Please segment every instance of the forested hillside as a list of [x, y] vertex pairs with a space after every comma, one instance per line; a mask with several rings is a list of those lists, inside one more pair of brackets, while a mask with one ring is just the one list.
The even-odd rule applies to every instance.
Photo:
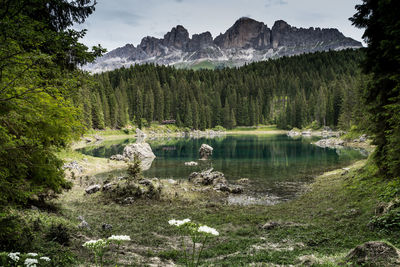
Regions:
[[256, 63], [239, 68], [212, 70], [179, 70], [172, 67], [149, 65], [134, 66], [100, 74], [94, 76], [97, 83], [82, 89], [74, 102], [84, 110], [85, 125], [89, 128], [123, 128], [129, 121], [141, 126], [152, 121], [162, 121], [168, 119], [175, 119], [178, 126], [200, 129], [210, 128], [221, 125], [227, 128], [242, 125], [254, 125], [268, 123], [276, 123], [280, 128], [303, 127], [310, 125], [349, 128], [352, 123], [360, 117], [358, 107], [361, 100], [359, 90], [363, 77], [359, 66], [363, 56], [363, 50], [346, 50], [314, 53]]

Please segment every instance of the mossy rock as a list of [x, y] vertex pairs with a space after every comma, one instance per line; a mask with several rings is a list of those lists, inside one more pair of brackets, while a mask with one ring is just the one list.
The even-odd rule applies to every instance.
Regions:
[[385, 242], [377, 241], [369, 241], [352, 249], [345, 258], [344, 265], [357, 266], [387, 266], [387, 267], [400, 265], [400, 252], [397, 248], [392, 245]]

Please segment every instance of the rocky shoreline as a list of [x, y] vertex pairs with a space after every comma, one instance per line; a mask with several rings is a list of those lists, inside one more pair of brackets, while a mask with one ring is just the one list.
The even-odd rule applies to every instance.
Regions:
[[370, 140], [366, 134], [363, 134], [358, 137], [351, 140], [340, 138], [346, 133], [342, 131], [334, 131], [329, 128], [330, 127], [326, 127], [322, 130], [317, 131], [307, 130], [302, 131], [297, 129], [293, 129], [287, 132], [288, 136], [293, 138], [300, 137], [321, 137], [321, 139], [316, 142], [311, 143], [322, 148], [341, 148], [348, 147], [360, 149], [364, 149], [369, 151], [373, 150], [374, 146], [372, 145]]
[[345, 133], [342, 131], [334, 131], [329, 128], [330, 127], [326, 127], [322, 130], [315, 131], [311, 130], [305, 130], [293, 129], [287, 132], [287, 135], [290, 137], [311, 137], [313, 136], [326, 138], [329, 137], [339, 137]]

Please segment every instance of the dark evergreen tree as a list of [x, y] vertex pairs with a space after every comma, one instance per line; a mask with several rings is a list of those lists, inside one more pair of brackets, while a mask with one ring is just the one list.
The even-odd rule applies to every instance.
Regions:
[[383, 1], [375, 0], [363, 0], [363, 4], [355, 6], [358, 12], [350, 19], [354, 25], [361, 28], [366, 28], [363, 37], [368, 45], [366, 52], [366, 57], [363, 63], [364, 72], [372, 76], [366, 88], [365, 95], [370, 122], [369, 129], [374, 138], [374, 142], [377, 146], [374, 156], [375, 161], [383, 173], [393, 177], [400, 177], [400, 24], [399, 19], [400, 1], [396, 0], [387, 0]]

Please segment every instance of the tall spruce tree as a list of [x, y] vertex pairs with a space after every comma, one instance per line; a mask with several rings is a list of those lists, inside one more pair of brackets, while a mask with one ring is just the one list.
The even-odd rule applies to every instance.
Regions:
[[351, 19], [354, 25], [361, 28], [366, 28], [363, 37], [369, 46], [366, 49], [366, 57], [363, 65], [365, 73], [369, 74], [371, 78], [366, 88], [365, 94], [367, 107], [369, 114], [370, 123], [368, 128], [373, 137], [374, 142], [377, 146], [374, 156], [376, 162], [382, 172], [387, 175], [393, 177], [400, 177], [400, 21], [399, 17], [400, 1], [396, 0], [363, 0], [363, 4], [356, 6], [357, 12]]

